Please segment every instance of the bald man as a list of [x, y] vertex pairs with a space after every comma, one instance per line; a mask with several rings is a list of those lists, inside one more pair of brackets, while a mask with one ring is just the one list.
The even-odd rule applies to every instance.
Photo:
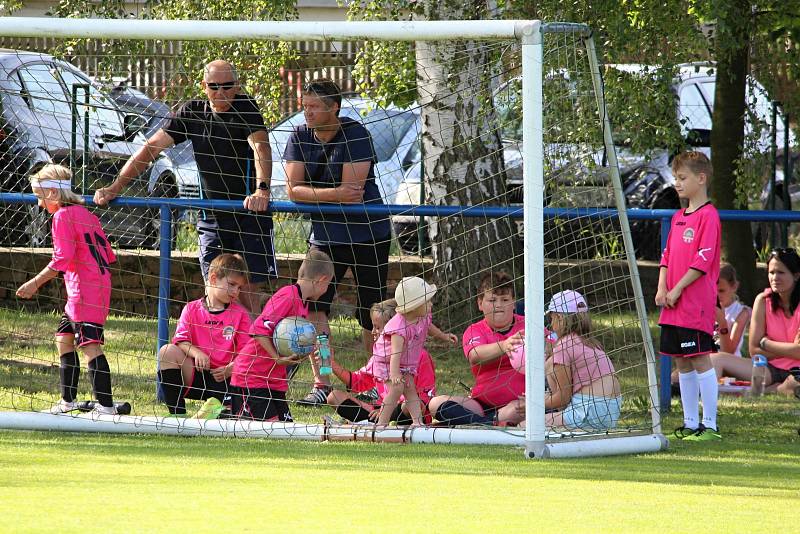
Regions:
[[94, 201], [99, 205], [105, 205], [119, 195], [132, 179], [142, 174], [164, 149], [191, 139], [201, 181], [200, 197], [204, 199], [241, 200], [247, 212], [230, 212], [218, 210], [201, 210], [197, 225], [200, 250], [199, 258], [204, 278], [208, 280], [208, 267], [213, 259], [224, 252], [240, 253], [247, 263], [250, 277], [248, 286], [241, 289], [240, 300], [253, 316], [258, 315], [266, 281], [277, 276], [272, 236], [272, 221], [268, 209], [272, 163], [271, 152], [264, 120], [255, 100], [242, 92], [236, 70], [232, 64], [223, 60], [215, 60], [206, 65], [201, 86], [207, 98], [185, 102], [168, 124], [149, 138], [146, 142], [126, 163], [112, 184], [95, 192]]

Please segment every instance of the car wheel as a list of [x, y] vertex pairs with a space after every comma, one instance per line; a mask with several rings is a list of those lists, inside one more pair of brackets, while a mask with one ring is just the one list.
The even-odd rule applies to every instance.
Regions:
[[[156, 250], [160, 249], [161, 225], [160, 207], [153, 207], [148, 209], [149, 219], [146, 229], [145, 238], [142, 245], [143, 248]], [[174, 183], [174, 177], [170, 174], [166, 174], [159, 177], [158, 183], [152, 191], [148, 193], [148, 198], [177, 198], [177, 187]], [[178, 221], [180, 210], [175, 209], [171, 210], [172, 218], [172, 229], [171, 250], [175, 249], [177, 241]]]

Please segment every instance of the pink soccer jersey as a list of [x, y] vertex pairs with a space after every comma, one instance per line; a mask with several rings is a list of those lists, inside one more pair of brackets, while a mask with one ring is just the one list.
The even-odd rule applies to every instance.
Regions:
[[210, 368], [214, 369], [228, 365], [251, 339], [249, 335], [251, 322], [248, 312], [238, 303], [231, 303], [221, 312], [210, 312], [206, 306], [205, 297], [186, 304], [182, 311], [173, 340], [174, 344], [187, 342], [203, 351], [210, 359]]
[[378, 339], [373, 346], [372, 370], [375, 377], [381, 380], [388, 380], [390, 375], [390, 358], [392, 354], [391, 339], [392, 335], [398, 335], [404, 338], [405, 342], [400, 359], [400, 370], [416, 375], [418, 369], [420, 357], [427, 337], [428, 330], [433, 321], [430, 313], [410, 324], [402, 314], [398, 313], [388, 321]]
[[[498, 358], [486, 363], [471, 365], [471, 371], [476, 380], [471, 392], [471, 396], [485, 407], [491, 408], [504, 406], [525, 393], [525, 375], [516, 371], [512, 366], [508, 356], [504, 354]], [[463, 336], [462, 343], [464, 353], [467, 358], [473, 348], [491, 343], [497, 343], [508, 338], [517, 332], [524, 329], [524, 316], [515, 315], [513, 324], [507, 332], [502, 333], [494, 331], [484, 319], [468, 327]]]
[[110, 265], [116, 262], [115, 255], [97, 217], [81, 205], [69, 205], [61, 208], [52, 215], [52, 227], [53, 255], [48, 267], [53, 270], [63, 273], [67, 295], [65, 312], [72, 322], [87, 322], [103, 325], [109, 312], [111, 288], [111, 276]]
[[667, 268], [667, 289], [672, 289], [690, 268], [705, 274], [684, 289], [674, 308], [662, 307], [659, 324], [693, 329], [713, 335], [715, 319], [715, 308], [717, 296], [717, 282], [719, 277], [721, 241], [721, 224], [717, 210], [712, 204], [707, 203], [690, 214], [685, 209], [677, 211], [672, 219], [667, 245], [663, 252], [660, 265]]
[[231, 384], [238, 387], [251, 388], [267, 388], [277, 391], [288, 391], [288, 384], [285, 366], [277, 364], [258, 341], [258, 337], [267, 337], [271, 339], [275, 328], [279, 321], [290, 316], [308, 317], [308, 303], [303, 300], [298, 284], [281, 287], [269, 300], [260, 315], [252, 324], [250, 332], [251, 338], [246, 344], [241, 353], [235, 360]]

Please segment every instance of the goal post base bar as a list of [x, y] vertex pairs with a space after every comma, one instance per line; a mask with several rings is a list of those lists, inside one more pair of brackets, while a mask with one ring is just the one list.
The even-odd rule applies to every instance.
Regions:
[[[37, 412], [0, 412], [0, 429], [21, 430], [100, 433], [263, 438], [315, 441], [354, 441], [432, 444], [526, 446], [523, 430], [427, 427], [410, 428], [392, 427], [378, 430], [372, 425], [344, 425], [248, 421], [219, 419], [215, 420], [204, 420], [185, 418], [145, 416], [118, 416], [91, 414], [70, 415], [66, 414], [57, 415]], [[655, 452], [666, 448], [668, 441], [660, 434], [643, 435], [627, 435], [602, 439], [567, 441], [557, 437], [545, 443], [541, 458], [558, 458]]]

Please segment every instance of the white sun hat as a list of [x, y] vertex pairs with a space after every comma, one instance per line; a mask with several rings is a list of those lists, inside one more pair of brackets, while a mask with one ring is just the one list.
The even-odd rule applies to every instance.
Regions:
[[552, 312], [565, 314], [570, 313], [588, 312], [589, 308], [585, 299], [579, 292], [572, 290], [565, 290], [553, 295], [547, 309], [547, 313]]
[[406, 313], [421, 306], [433, 298], [437, 290], [435, 285], [429, 284], [419, 277], [404, 277], [398, 284], [395, 290], [395, 299], [397, 303], [396, 310], [399, 313]]

